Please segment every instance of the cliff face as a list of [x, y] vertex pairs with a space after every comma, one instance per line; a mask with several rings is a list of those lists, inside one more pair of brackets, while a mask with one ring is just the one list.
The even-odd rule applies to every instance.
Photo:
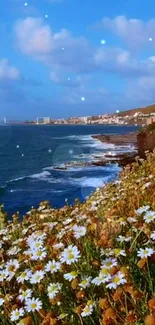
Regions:
[[138, 133], [137, 137], [138, 153], [140, 157], [145, 158], [145, 151], [147, 151], [152, 152], [155, 148], [155, 125], [154, 123], [148, 127], [140, 132]]

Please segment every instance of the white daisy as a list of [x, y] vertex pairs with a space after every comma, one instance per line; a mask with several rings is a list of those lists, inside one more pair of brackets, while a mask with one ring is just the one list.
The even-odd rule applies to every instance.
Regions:
[[127, 282], [125, 278], [125, 275], [121, 272], [119, 271], [118, 273], [111, 277], [110, 283], [106, 285], [107, 288], [112, 289], [112, 288], [115, 289], [121, 284], [125, 284]]
[[28, 313], [29, 312], [37, 311], [41, 309], [42, 309], [42, 302], [37, 298], [38, 299], [33, 298], [31, 299], [26, 300], [26, 307], [25, 307]]
[[61, 264], [60, 263], [55, 261], [56, 260], [51, 260], [53, 261], [49, 261], [46, 266], [45, 269], [46, 272], [51, 272], [52, 274], [58, 271], [59, 269], [60, 271]]
[[32, 290], [28, 289], [24, 291], [22, 290], [21, 289], [21, 293], [18, 297], [21, 302], [23, 302], [23, 301], [28, 299], [31, 298], [32, 294]]
[[82, 317], [86, 317], [92, 314], [93, 310], [93, 306], [91, 305], [86, 305], [81, 314]]
[[49, 298], [52, 299], [58, 294], [61, 289], [62, 285], [59, 283], [51, 283], [48, 287], [47, 289]]
[[85, 288], [90, 286], [90, 284], [92, 277], [89, 276], [89, 277], [84, 278], [79, 285], [80, 287]]
[[98, 277], [94, 278], [92, 281], [93, 284], [98, 286], [102, 284], [102, 283], [106, 283], [107, 282], [111, 279], [111, 275], [109, 274], [105, 275], [101, 272], [100, 272]]
[[127, 237], [120, 235], [119, 235], [117, 239], [117, 241], [121, 242], [121, 243], [130, 241], [132, 238], [131, 236]]
[[69, 265], [73, 263], [77, 262], [77, 261], [80, 257], [80, 253], [77, 247], [72, 245], [69, 246], [65, 249], [64, 250], [61, 255], [60, 259], [61, 263], [65, 263]]
[[27, 241], [29, 246], [31, 249], [32, 250], [40, 250], [38, 249], [42, 250], [43, 248], [43, 242], [41, 240], [37, 240], [35, 241], [32, 239], [28, 239]]
[[40, 283], [43, 278], [44, 278], [45, 272], [40, 270], [41, 271], [35, 271], [37, 272], [33, 273], [31, 277], [30, 282], [32, 284]]
[[17, 278], [17, 282], [20, 283], [24, 283], [24, 281], [28, 281], [32, 275], [32, 273], [30, 269], [27, 269], [21, 273]]
[[109, 248], [103, 249], [102, 247], [100, 250], [101, 256], [105, 255], [106, 256], [110, 256], [114, 255], [113, 250]]
[[116, 257], [121, 256], [126, 256], [125, 250], [119, 248], [115, 248], [114, 250], [113, 248], [113, 252]]
[[154, 250], [151, 248], [144, 248], [146, 249], [141, 248], [140, 249], [137, 253], [137, 256], [142, 258], [149, 257], [154, 254]]
[[144, 206], [137, 209], [136, 212], [138, 214], [142, 214], [150, 209], [150, 206], [146, 205], [148, 206]]
[[72, 272], [64, 274], [64, 278], [69, 281], [71, 281], [77, 277], [78, 273], [76, 271], [72, 271]]
[[47, 253], [45, 249], [46, 248], [42, 249], [37, 249], [34, 251], [33, 252], [31, 258], [33, 260], [42, 260], [46, 257]]
[[79, 226], [75, 225], [73, 228], [75, 238], [78, 239], [84, 236], [85, 236], [86, 232], [86, 228], [83, 226]]
[[17, 269], [18, 269], [20, 265], [18, 261], [19, 260], [13, 259], [9, 261], [6, 263], [6, 268], [5, 268], [8, 275], [13, 272], [15, 273]]
[[145, 222], [148, 223], [153, 222], [151, 221], [155, 220], [155, 212], [153, 211], [147, 211], [143, 218], [144, 218]]
[[19, 308], [21, 309], [16, 309], [11, 312], [10, 318], [12, 322], [17, 321], [20, 317], [24, 316], [24, 312], [25, 313], [23, 308]]
[[109, 269], [113, 267], [113, 266], [117, 266], [117, 260], [114, 258], [106, 258], [106, 259], [102, 261], [102, 267], [107, 268], [105, 269]]

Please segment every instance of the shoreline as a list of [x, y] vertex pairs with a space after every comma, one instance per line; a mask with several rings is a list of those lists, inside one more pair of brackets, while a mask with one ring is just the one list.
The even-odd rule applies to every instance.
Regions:
[[[102, 152], [98, 154], [97, 153], [92, 154], [92, 158], [88, 161], [69, 161], [62, 165], [64, 166], [56, 166], [52, 168], [55, 170], [60, 170], [64, 171], [72, 167], [76, 168], [83, 167], [93, 167], [101, 166], [99, 167], [105, 166], [111, 164], [117, 164], [121, 167], [127, 166], [126, 165], [134, 162], [138, 154], [137, 147], [137, 132], [129, 132], [131, 133], [121, 134], [108, 134], [90, 135], [93, 140], [96, 140], [106, 144], [114, 144], [114, 146], [122, 148], [126, 148], [126, 150], [127, 151], [116, 153], [114, 155], [113, 150], [112, 150], [107, 153]], [[133, 146], [132, 150], [127, 150], [129, 146]], [[82, 156], [80, 157], [78, 158], [82, 158]]]
[[124, 134], [110, 134], [106, 135], [106, 134], [93, 135], [92, 138], [98, 140], [102, 143], [113, 144], [117, 147], [118, 146], [120, 146], [128, 148], [129, 146], [133, 146], [133, 150], [130, 152], [126, 150], [125, 152], [116, 154], [115, 155], [111, 154], [108, 154], [104, 155], [105, 160], [96, 162], [97, 163], [94, 162], [95, 165], [99, 166], [103, 164], [113, 163], [117, 163], [120, 167], [124, 167], [129, 164], [133, 163], [138, 154], [137, 137], [138, 132], [136, 131]]

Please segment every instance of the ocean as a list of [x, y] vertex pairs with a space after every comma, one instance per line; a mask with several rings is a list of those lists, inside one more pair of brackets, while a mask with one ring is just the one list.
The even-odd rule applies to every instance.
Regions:
[[117, 165], [112, 164], [102, 167], [71, 167], [66, 170], [55, 170], [54, 167], [61, 167], [66, 163], [72, 161], [88, 162], [108, 152], [120, 152], [133, 150], [130, 146], [128, 148], [105, 144], [93, 139], [90, 135], [97, 134], [112, 134], [117, 133], [121, 134], [133, 131], [137, 129], [136, 127], [126, 126], [87, 125], [57, 125], [45, 126], [8, 125], [4, 126], [0, 126], [0, 202], [4, 204], [5, 208], [9, 215], [19, 211], [21, 215], [28, 211], [32, 206], [37, 207], [39, 203], [44, 200], [49, 200], [53, 208], [61, 208], [65, 203], [65, 199], [68, 199], [69, 204], [73, 204], [76, 197], [82, 202], [97, 188], [116, 178], [120, 169]]

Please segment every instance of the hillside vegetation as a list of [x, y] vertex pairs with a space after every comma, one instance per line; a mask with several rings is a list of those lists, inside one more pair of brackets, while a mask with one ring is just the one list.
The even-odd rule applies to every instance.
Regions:
[[97, 190], [83, 205], [76, 201], [74, 207], [66, 206], [58, 210], [52, 209], [47, 202], [42, 202], [38, 209], [32, 209], [25, 216], [23, 221], [19, 221], [19, 215], [14, 215], [11, 222], [6, 222], [6, 216], [1, 208], [0, 253], [0, 324], [7, 325], [15, 324], [26, 325], [69, 325], [118, 325], [132, 324], [141, 325], [150, 325], [155, 324], [155, 196], [155, 152], [147, 157], [147, 161], [137, 160], [130, 168], [126, 167], [120, 175], [119, 180], [109, 184], [105, 187]]
[[120, 112], [118, 115], [123, 117], [124, 116], [129, 115], [127, 116], [131, 116], [138, 112], [140, 112], [146, 114], [155, 113], [155, 104], [151, 104], [153, 105], [149, 105], [145, 107], [133, 109]]

